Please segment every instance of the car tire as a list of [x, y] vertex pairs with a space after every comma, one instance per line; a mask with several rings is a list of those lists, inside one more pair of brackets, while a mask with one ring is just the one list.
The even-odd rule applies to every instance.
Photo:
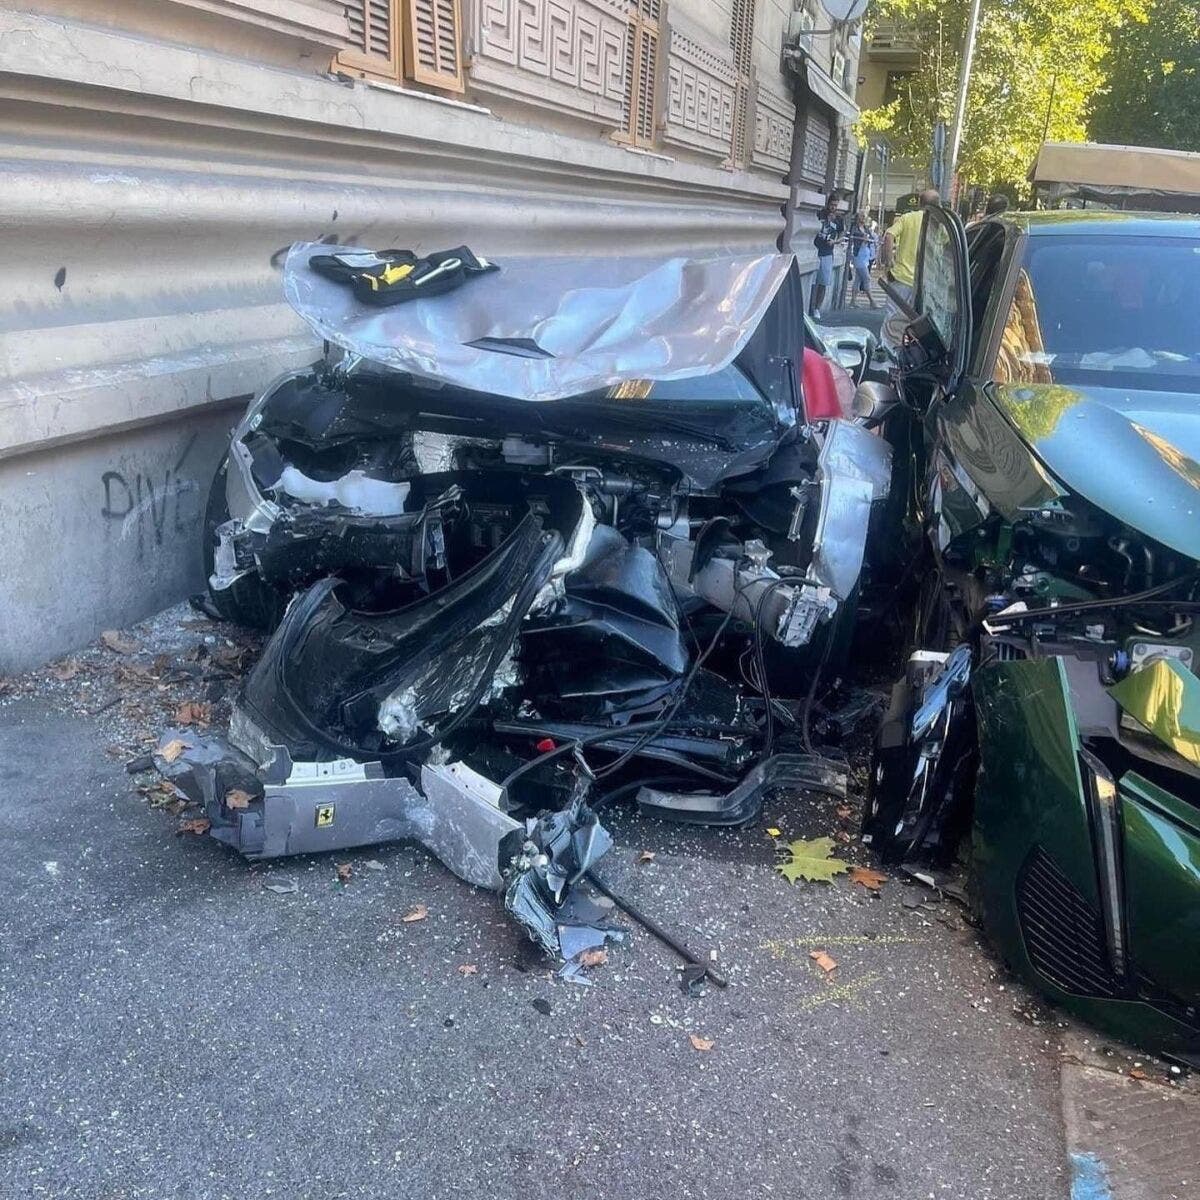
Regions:
[[278, 623], [286, 606], [286, 596], [253, 574], [244, 576], [225, 589], [217, 590], [208, 582], [213, 572], [216, 543], [216, 529], [230, 519], [226, 491], [226, 477], [228, 466], [228, 453], [222, 459], [214, 475], [206, 504], [202, 542], [202, 560], [207, 593], [214, 610], [225, 620], [256, 629], [272, 631]]

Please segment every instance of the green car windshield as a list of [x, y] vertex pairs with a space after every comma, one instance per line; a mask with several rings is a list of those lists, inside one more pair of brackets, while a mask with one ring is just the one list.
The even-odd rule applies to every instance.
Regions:
[[999, 377], [1002, 381], [1102, 386], [1169, 391], [1200, 392], [1200, 239], [1152, 236], [1066, 235], [1029, 238], [1002, 344]]

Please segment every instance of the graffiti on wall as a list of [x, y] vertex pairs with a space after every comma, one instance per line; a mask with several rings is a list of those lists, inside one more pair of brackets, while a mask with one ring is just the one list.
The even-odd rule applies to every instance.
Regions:
[[196, 440], [194, 432], [187, 440], [174, 464], [158, 470], [125, 472], [107, 469], [101, 476], [103, 499], [100, 514], [102, 518], [119, 526], [118, 536], [123, 541], [135, 542], [138, 561], [142, 560], [147, 552], [162, 546], [166, 537], [194, 535], [196, 511], [191, 497], [199, 494], [200, 486], [196, 480], [185, 473], [185, 467]]

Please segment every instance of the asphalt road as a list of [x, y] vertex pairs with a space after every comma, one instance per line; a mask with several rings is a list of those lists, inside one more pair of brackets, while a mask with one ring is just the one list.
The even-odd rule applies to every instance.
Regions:
[[[398, 845], [344, 855], [354, 874], [342, 885], [330, 857], [253, 867], [204, 837], [174, 834], [176, 820], [139, 799], [96, 722], [23, 697], [0, 710], [0, 1196], [114, 1198], [399, 1197], [735, 1197], [1061, 1200], [1067, 1193], [1053, 1023], [1030, 1023], [1028, 997], [1003, 975], [950, 902], [921, 907], [921, 890], [892, 879], [878, 898], [844, 881], [791, 887], [773, 871], [768, 823], [795, 837], [829, 833], [839, 824], [829, 801], [776, 800], [763, 826], [741, 832], [684, 831], [619, 814], [605, 874], [698, 947], [717, 949], [731, 987], [685, 998], [671, 956], [639, 929], [582, 988], [529, 965], [520, 938], [491, 895], [466, 887], [417, 847]], [[296, 892], [276, 895], [263, 884], [284, 874], [297, 880]], [[824, 948], [839, 964], [828, 977], [808, 956]], [[418, 904], [429, 908], [424, 921], [399, 920]], [[707, 1052], [692, 1047], [690, 1032], [715, 1043]]]

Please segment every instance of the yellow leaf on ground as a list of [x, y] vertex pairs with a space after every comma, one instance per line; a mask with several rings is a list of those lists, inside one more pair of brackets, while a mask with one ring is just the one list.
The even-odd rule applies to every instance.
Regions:
[[421, 921], [427, 918], [428, 914], [428, 907], [422, 904], [418, 904], [401, 918], [403, 923], [411, 923]]
[[838, 965], [836, 960], [831, 957], [825, 950], [815, 950], [810, 952], [809, 956], [824, 972], [828, 973], [836, 969]]
[[850, 869], [848, 877], [851, 884], [859, 884], [874, 892], [878, 892], [889, 877], [884, 873], [869, 867], [855, 866]]
[[775, 867], [792, 885], [799, 879], [830, 882], [835, 875], [846, 872], [849, 868], [848, 864], [832, 857], [833, 841], [829, 836], [807, 840], [795, 840], [778, 849], [787, 857]]
[[693, 1033], [689, 1035], [689, 1039], [694, 1049], [704, 1052], [711, 1051], [715, 1045], [715, 1039], [708, 1039]]
[[781, 836], [782, 832], [779, 828], [773, 827], [769, 827], [766, 831], [767, 835], [773, 838], [777, 838]]
[[181, 739], [176, 738], [169, 741], [158, 751], [159, 755], [168, 763], [174, 763], [188, 746], [186, 742]]

